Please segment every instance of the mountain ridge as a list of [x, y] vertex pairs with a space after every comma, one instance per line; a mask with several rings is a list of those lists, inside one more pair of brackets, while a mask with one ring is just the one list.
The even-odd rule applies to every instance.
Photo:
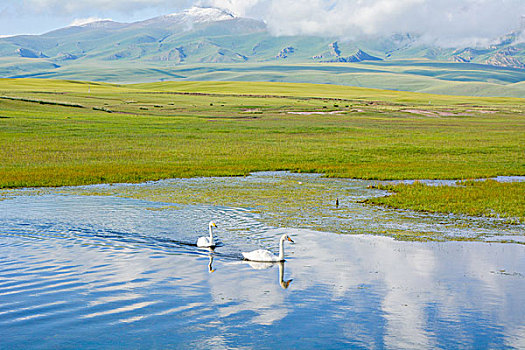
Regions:
[[[158, 68], [166, 71], [188, 65], [237, 64], [255, 64], [266, 65], [274, 63], [289, 65], [332, 64], [372, 64], [381, 65], [385, 71], [390, 71], [394, 65], [405, 65], [406, 60], [427, 60], [436, 65], [441, 62], [454, 67], [458, 64], [477, 64], [486, 66], [486, 72], [493, 71], [492, 67], [501, 67], [509, 70], [509, 74], [517, 74], [514, 70], [525, 71], [525, 43], [520, 40], [522, 34], [517, 31], [500, 38], [499, 42], [486, 47], [463, 47], [445, 48], [422, 43], [417, 35], [408, 33], [370, 39], [348, 40], [311, 36], [273, 36], [263, 21], [237, 16], [223, 9], [194, 7], [183, 11], [130, 23], [125, 23], [103, 20], [57, 29], [41, 35], [23, 35], [0, 38], [0, 77], [34, 76], [49, 75], [42, 67], [50, 67], [60, 78], [60, 72], [82, 71], [86, 67], [92, 68], [94, 78], [97, 70], [109, 64], [117, 68], [138, 65]], [[479, 82], [491, 82], [490, 74], [479, 72]], [[462, 80], [460, 73], [451, 73], [449, 78], [441, 76], [441, 80]], [[429, 71], [411, 74], [430, 76], [437, 73]], [[314, 82], [322, 82], [322, 77], [318, 76]], [[483, 67], [477, 67], [481, 72]]]

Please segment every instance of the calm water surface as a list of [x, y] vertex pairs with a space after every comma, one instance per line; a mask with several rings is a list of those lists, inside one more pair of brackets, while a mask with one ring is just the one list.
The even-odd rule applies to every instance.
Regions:
[[[367, 235], [342, 235], [289, 228], [276, 228], [262, 224], [258, 214], [245, 209], [202, 205], [176, 205], [159, 202], [110, 196], [92, 196], [51, 193], [39, 195], [14, 195], [0, 202], [0, 349], [30, 348], [37, 349], [62, 348], [241, 348], [246, 349], [303, 348], [525, 348], [525, 249], [524, 245], [480, 242], [399, 242], [389, 238]], [[283, 264], [249, 264], [241, 260], [241, 252], [261, 248], [277, 251], [277, 239], [285, 232], [297, 242], [286, 246], [287, 261]], [[221, 245], [213, 252], [195, 247], [196, 237], [207, 234], [207, 222], [212, 219], [219, 225], [216, 233]]]

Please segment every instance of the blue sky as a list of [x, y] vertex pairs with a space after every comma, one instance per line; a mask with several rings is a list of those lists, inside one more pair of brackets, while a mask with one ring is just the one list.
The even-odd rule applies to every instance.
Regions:
[[0, 0], [0, 35], [29, 34], [40, 34], [55, 29], [67, 26], [77, 21], [89, 18], [110, 19], [122, 22], [130, 22], [149, 18], [160, 15], [173, 13], [192, 6], [214, 6], [226, 9], [238, 15], [261, 19], [266, 21], [271, 31], [276, 35], [310, 34], [324, 36], [355, 37], [409, 32], [418, 34], [430, 41], [443, 45], [487, 45], [502, 35], [520, 29], [521, 22], [525, 22], [525, 0]]

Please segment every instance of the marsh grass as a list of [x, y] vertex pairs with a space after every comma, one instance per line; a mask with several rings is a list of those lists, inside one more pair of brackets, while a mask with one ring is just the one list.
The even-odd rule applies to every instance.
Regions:
[[506, 218], [508, 223], [525, 223], [525, 182], [508, 183], [491, 180], [484, 181], [460, 181], [457, 186], [442, 185], [438, 186], [431, 186], [418, 182], [412, 184], [378, 185], [378, 189], [386, 190], [395, 193], [391, 196], [369, 199], [365, 202], [396, 208], [401, 208], [419, 211], [464, 214], [475, 216]]
[[[46, 192], [81, 195], [123, 197], [167, 204], [150, 210], [178, 210], [184, 205], [242, 208], [257, 216], [257, 220], [274, 227], [292, 227], [347, 234], [377, 234], [392, 237], [399, 240], [418, 241], [438, 241], [457, 240], [480, 241], [494, 240], [494, 230], [478, 230], [479, 226], [486, 227], [502, 226], [501, 235], [508, 231], [508, 220], [499, 219], [474, 219], [461, 215], [454, 219], [438, 214], [415, 214], [408, 211], [402, 212], [376, 207], [367, 207], [362, 200], [380, 195], [377, 190], [366, 185], [376, 182], [351, 181], [344, 179], [329, 179], [319, 175], [271, 172], [258, 173], [248, 177], [225, 178], [221, 177], [178, 179], [140, 184], [136, 186], [125, 185], [76, 187], [22, 192], [42, 194]], [[406, 228], [406, 222], [418, 222], [418, 217], [424, 221], [427, 225], [415, 225], [411, 228]], [[242, 231], [250, 229], [240, 227], [234, 229]], [[509, 240], [516, 244], [520, 241]], [[339, 205], [335, 203], [337, 197]]]

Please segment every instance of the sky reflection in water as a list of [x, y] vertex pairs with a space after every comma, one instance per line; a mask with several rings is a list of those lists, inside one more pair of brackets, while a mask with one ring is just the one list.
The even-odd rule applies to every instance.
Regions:
[[[398, 242], [389, 238], [360, 235], [339, 235], [298, 229], [272, 228], [260, 223], [256, 214], [242, 209], [208, 206], [174, 206], [167, 210], [151, 210], [165, 207], [166, 203], [124, 198], [51, 194], [37, 196], [16, 196], [0, 202], [0, 348], [167, 348], [321, 348], [525, 348], [525, 262], [524, 246], [517, 244], [492, 244], [480, 242], [447, 242], [425, 243]], [[279, 235], [288, 233], [297, 243], [285, 245], [287, 263], [264, 266], [241, 261], [240, 252], [262, 247], [277, 252]], [[207, 222], [212, 219], [220, 226], [215, 232], [221, 244], [214, 252], [193, 246], [197, 237], [207, 232]]]

